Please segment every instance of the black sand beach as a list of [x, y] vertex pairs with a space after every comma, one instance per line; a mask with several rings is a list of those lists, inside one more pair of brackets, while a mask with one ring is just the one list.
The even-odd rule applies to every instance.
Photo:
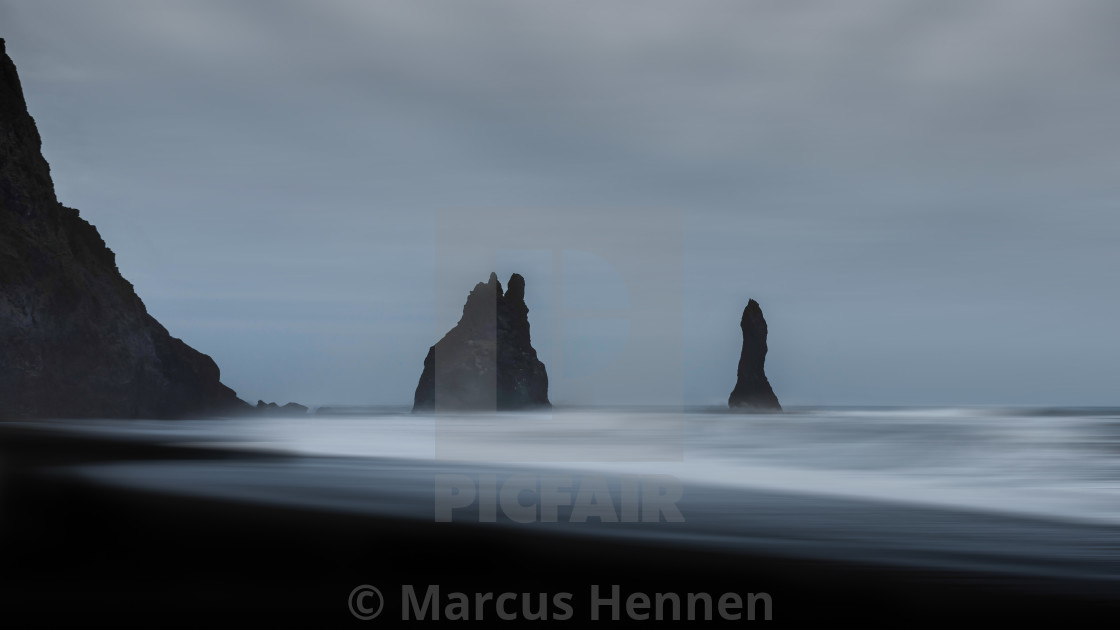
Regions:
[[[838, 539], [829, 529], [859, 530], [836, 520], [836, 513], [867, 514], [868, 504], [809, 500], [818, 512], [805, 523], [781, 522], [798, 511], [764, 509], [777, 504], [763, 497], [756, 504], [756, 530], [709, 532], [715, 520], [697, 502], [707, 502], [713, 515], [725, 510], [711, 496], [690, 487], [682, 507], [689, 522], [611, 531], [604, 525], [432, 522], [431, 503], [418, 496], [402, 510], [400, 493], [378, 490], [398, 485], [371, 478], [361, 487], [370, 509], [343, 509], [339, 501], [324, 501], [314, 482], [300, 483], [303, 458], [84, 436], [11, 424], [0, 429], [0, 534], [2, 613], [12, 626], [194, 626], [220, 620], [226, 627], [362, 625], [350, 612], [348, 597], [358, 585], [374, 585], [385, 595], [384, 611], [371, 624], [401, 622], [403, 584], [412, 585], [421, 598], [429, 585], [438, 585], [442, 593], [571, 593], [571, 626], [591, 618], [590, 586], [599, 585], [601, 597], [619, 584], [623, 604], [620, 621], [627, 621], [625, 598], [631, 593], [768, 594], [772, 604], [770, 625], [843, 620], [872, 626], [935, 620], [1105, 620], [1120, 612], [1113, 533], [1108, 528], [1056, 523], [999, 524], [1011, 540], [1033, 530], [1039, 548], [1005, 553], [993, 545], [989, 556], [964, 557], [950, 535], [905, 543], [916, 522], [936, 522], [937, 512], [881, 505], [862, 543], [850, 535]], [[123, 487], [71, 471], [106, 462], [196, 466], [205, 469], [237, 462], [241, 468], [265, 470], [292, 500], [245, 500]], [[409, 467], [404, 463], [376, 462], [389, 478], [431, 479], [430, 469], [394, 474]], [[1064, 542], [1083, 545], [1082, 562], [1065, 562], [1045, 547]], [[490, 600], [476, 625], [502, 624]], [[958, 526], [966, 538], [984, 539], [975, 519]], [[710, 623], [746, 623], [748, 618], [724, 621], [716, 611]], [[411, 620], [406, 623], [464, 624], [460, 621]], [[601, 606], [600, 619], [610, 620], [611, 606]], [[883, 536], [892, 528], [898, 532], [896, 541]]]

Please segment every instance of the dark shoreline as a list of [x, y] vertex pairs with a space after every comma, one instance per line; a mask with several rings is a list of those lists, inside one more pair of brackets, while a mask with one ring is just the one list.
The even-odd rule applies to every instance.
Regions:
[[[260, 460], [282, 462], [293, 458], [118, 439], [93, 438], [0, 424], [0, 611], [10, 627], [72, 625], [194, 626], [215, 622], [239, 626], [312, 625], [358, 625], [345, 603], [350, 592], [361, 583], [379, 586], [387, 601], [379, 623], [400, 620], [400, 584], [413, 584], [421, 594], [428, 585], [438, 584], [444, 592], [572, 593], [573, 625], [589, 619], [589, 586], [620, 585], [623, 599], [630, 593], [768, 593], [777, 624], [848, 620], [871, 626], [909, 620], [1011, 619], [1068, 621], [1120, 619], [1120, 591], [1113, 580], [1040, 579], [977, 571], [934, 570], [710, 549], [635, 538], [568, 536], [556, 529], [513, 528], [317, 510], [125, 489], [49, 472], [48, 467], [114, 461]], [[486, 608], [485, 625], [496, 623], [493, 608]]]

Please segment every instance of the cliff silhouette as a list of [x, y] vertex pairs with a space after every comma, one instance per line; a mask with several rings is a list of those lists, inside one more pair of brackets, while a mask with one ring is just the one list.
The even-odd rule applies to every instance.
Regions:
[[120, 275], [113, 255], [94, 226], [57, 200], [48, 165], [41, 152], [41, 139], [34, 120], [28, 111], [16, 69], [0, 38], [0, 418], [87, 417], [168, 418], [246, 410], [250, 407], [220, 382], [219, 366], [209, 357], [171, 335], [148, 311], [131, 284]]

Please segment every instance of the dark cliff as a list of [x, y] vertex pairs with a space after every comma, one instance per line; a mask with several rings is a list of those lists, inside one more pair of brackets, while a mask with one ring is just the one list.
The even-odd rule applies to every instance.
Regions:
[[29, 115], [16, 69], [0, 39], [0, 418], [73, 417], [167, 418], [188, 415], [222, 413], [249, 408], [231, 389], [219, 383], [219, 369], [213, 360], [173, 336], [149, 314], [130, 283], [119, 274], [113, 254], [94, 227], [80, 217], [77, 210], [63, 206], [57, 201], [48, 165], [41, 153], [41, 140], [33, 118]]
[[479, 283], [469, 294], [459, 323], [430, 349], [425, 359], [423, 372], [415, 393], [413, 411], [452, 410], [505, 410], [550, 407], [547, 392], [548, 385], [545, 367], [531, 345], [527, 306], [524, 300], [525, 281], [521, 275], [513, 274], [504, 293], [496, 275], [492, 273], [487, 283]]
[[755, 300], [751, 299], [744, 311], [740, 324], [743, 337], [743, 345], [737, 373], [737, 381], [729, 399], [729, 406], [733, 408], [768, 410], [781, 410], [781, 406], [765, 374], [764, 367], [765, 358], [768, 350], [767, 345], [768, 328], [759, 305]]

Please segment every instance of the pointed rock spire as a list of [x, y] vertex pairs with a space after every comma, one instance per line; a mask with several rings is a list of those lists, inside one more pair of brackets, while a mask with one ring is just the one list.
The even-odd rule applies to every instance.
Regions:
[[763, 410], [781, 410], [781, 406], [764, 372], [764, 364], [767, 351], [767, 340], [768, 328], [759, 305], [754, 299], [750, 299], [743, 313], [740, 326], [742, 330], [743, 344], [738, 368], [736, 385], [729, 398], [729, 407]]

